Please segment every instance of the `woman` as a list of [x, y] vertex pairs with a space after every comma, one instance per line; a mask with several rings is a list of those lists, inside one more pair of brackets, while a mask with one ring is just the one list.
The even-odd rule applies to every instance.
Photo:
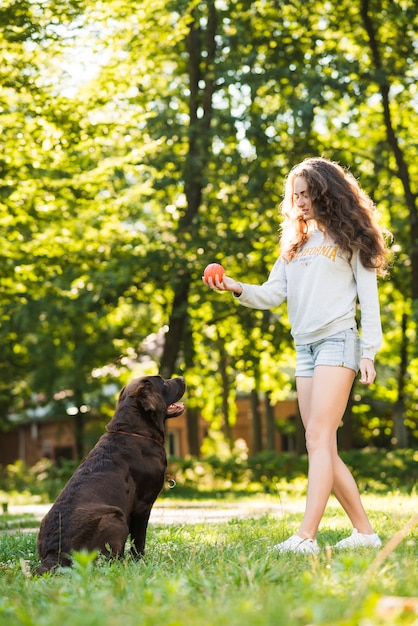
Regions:
[[[356, 374], [361, 371], [360, 383], [371, 386], [376, 375], [373, 359], [381, 344], [382, 336], [376, 274], [385, 272], [386, 243], [374, 215], [374, 204], [360, 187], [354, 177], [337, 164], [323, 158], [309, 158], [294, 167], [287, 178], [282, 209], [281, 255], [275, 264], [267, 281], [261, 285], [242, 284], [225, 275], [222, 280], [210, 278], [203, 282], [213, 290], [233, 292], [241, 304], [251, 308], [270, 309], [287, 300], [288, 313], [296, 348], [296, 386], [300, 411], [305, 430], [309, 463], [306, 508], [302, 523], [297, 533], [273, 548], [281, 552], [315, 553], [319, 551], [316, 534], [331, 492], [336, 496], [354, 526], [352, 534], [336, 544], [335, 548], [380, 547], [382, 542], [373, 530], [362, 504], [357, 486], [349, 470], [338, 455], [336, 436]], [[356, 307], [358, 299], [361, 313], [361, 342], [356, 325]]]

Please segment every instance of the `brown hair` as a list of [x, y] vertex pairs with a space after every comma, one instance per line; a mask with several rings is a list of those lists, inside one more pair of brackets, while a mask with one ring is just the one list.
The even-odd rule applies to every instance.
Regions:
[[364, 267], [377, 270], [380, 274], [385, 274], [387, 250], [384, 236], [376, 217], [376, 208], [372, 200], [362, 189], [354, 176], [336, 163], [320, 157], [307, 159], [292, 168], [285, 183], [285, 192], [281, 210], [284, 217], [281, 229], [281, 254], [287, 261], [291, 260], [299, 248], [307, 239], [307, 225], [303, 218], [302, 213], [294, 203], [294, 180], [300, 176], [305, 177], [312, 204], [313, 213], [319, 228], [324, 229], [341, 248], [351, 260], [354, 251], [358, 250], [361, 261]]

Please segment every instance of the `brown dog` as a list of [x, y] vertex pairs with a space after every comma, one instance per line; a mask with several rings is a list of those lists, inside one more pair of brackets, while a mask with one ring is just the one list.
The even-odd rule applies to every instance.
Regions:
[[122, 556], [129, 533], [135, 555], [141, 555], [144, 551], [147, 526], [152, 507], [163, 486], [167, 460], [164, 446], [165, 420], [183, 413], [185, 403], [179, 402], [185, 391], [186, 385], [182, 377], [166, 380], [158, 376], [148, 376], [131, 381], [120, 393], [115, 414], [107, 426], [107, 430], [68, 482], [41, 523], [37, 544], [38, 552], [41, 562], [35, 573], [42, 574], [61, 566], [69, 566], [71, 562], [71, 552], [85, 549], [89, 551], [97, 550], [107, 555]]

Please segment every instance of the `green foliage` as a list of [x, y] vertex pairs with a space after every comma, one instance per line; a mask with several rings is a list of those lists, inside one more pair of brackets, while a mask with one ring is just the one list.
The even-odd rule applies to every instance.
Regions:
[[[102, 386], [132, 374], [162, 368], [187, 374], [191, 406], [202, 410], [206, 419], [228, 430], [236, 391], [269, 392], [273, 399], [287, 396], [292, 387], [293, 349], [284, 309], [265, 313], [244, 310], [230, 299], [203, 291], [200, 277], [207, 262], [222, 261], [230, 275], [251, 282], [263, 282], [277, 257], [278, 210], [284, 177], [295, 162], [318, 153], [348, 165], [374, 199], [385, 224], [393, 231], [395, 259], [390, 279], [381, 286], [383, 324], [387, 339], [379, 358], [379, 379], [373, 395], [385, 403], [376, 412], [381, 439], [369, 444], [398, 445], [394, 431], [394, 404], [398, 402], [411, 446], [417, 439], [416, 342], [416, 237], [411, 230], [416, 220], [416, 52], [417, 13], [407, 1], [311, 3], [307, 13], [305, 1], [227, 3], [170, 1], [136, 2], [132, 0], [16, 2], [8, 0], [0, 8], [1, 126], [4, 153], [0, 159], [0, 218], [2, 225], [0, 342], [0, 421], [7, 425], [10, 412], [24, 417], [43, 403], [58, 415], [69, 406], [100, 408]], [[357, 394], [365, 407], [355, 425], [364, 442], [371, 399], [368, 390], [359, 387]], [[166, 349], [147, 349], [146, 337], [164, 337]], [[408, 368], [401, 365], [401, 353], [406, 346]], [[405, 333], [400, 322], [406, 312], [409, 317]], [[78, 439], [83, 437], [83, 419], [80, 413]], [[67, 407], [57, 399], [65, 395]]]
[[[161, 493], [161, 498], [174, 499], [187, 497], [201, 499], [211, 493], [216, 492], [218, 498], [233, 497], [246, 493], [287, 494], [303, 493], [306, 489], [307, 465], [307, 457], [286, 453], [278, 453], [265, 451], [249, 458], [239, 453], [223, 460], [216, 456], [212, 456], [201, 459], [173, 459], [169, 461], [168, 474], [174, 477], [176, 484], [174, 489], [166, 489]], [[418, 453], [414, 450], [389, 451], [376, 449], [365, 449], [342, 452], [342, 458], [350, 468], [362, 492], [379, 493], [395, 492], [404, 493], [415, 493], [418, 480]], [[58, 467], [46, 459], [30, 468], [18, 462], [3, 469], [0, 476], [0, 502], [12, 501], [18, 493], [36, 497], [44, 502], [53, 501], [57, 496], [74, 471], [76, 464], [66, 461]]]
[[[169, 495], [175, 497], [177, 490], [181, 496], [183, 488], [193, 488], [202, 493], [217, 490], [219, 494], [231, 492], [263, 492], [276, 494], [282, 492], [299, 491], [301, 482], [306, 487], [307, 465], [307, 456], [265, 451], [248, 458], [237, 456], [222, 460], [217, 457], [210, 457], [193, 461], [192, 459], [171, 461], [169, 465], [169, 472], [176, 478], [177, 488]], [[376, 449], [364, 449], [341, 453], [344, 462], [349, 466], [361, 489], [375, 493], [384, 493], [390, 491], [398, 491], [404, 493], [414, 493], [418, 480], [418, 454], [414, 449], [391, 451]]]
[[76, 462], [65, 460], [63, 459], [58, 465], [47, 459], [43, 459], [31, 467], [27, 467], [23, 462], [19, 461], [0, 469], [0, 491], [11, 494], [20, 493], [25, 492], [33, 496], [39, 496], [43, 501], [48, 502], [55, 500], [57, 496], [65, 484], [73, 474], [77, 466]]
[[389, 451], [380, 449], [365, 449], [363, 450], [353, 450], [348, 453], [343, 452], [341, 456], [350, 468], [361, 490], [376, 492], [399, 491], [405, 493], [411, 493], [415, 491], [418, 483], [418, 452], [412, 449], [406, 450]]

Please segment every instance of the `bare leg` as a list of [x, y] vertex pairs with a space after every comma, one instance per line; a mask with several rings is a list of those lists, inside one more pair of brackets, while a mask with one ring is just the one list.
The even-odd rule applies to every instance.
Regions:
[[338, 455], [337, 446], [335, 441], [334, 470], [334, 483], [332, 489], [333, 493], [347, 514], [352, 524], [360, 533], [369, 534], [373, 533], [373, 529], [369, 521], [366, 513], [363, 507], [357, 485], [350, 471]]
[[374, 533], [361, 502], [357, 486], [350, 472], [338, 455], [336, 440], [336, 433], [345, 409], [354, 378], [354, 371], [344, 367], [317, 366], [312, 377], [296, 377], [299, 406], [306, 433], [306, 440], [309, 460], [308, 489], [305, 514], [298, 534], [302, 537], [315, 538], [319, 524], [332, 490], [354, 525], [360, 533]]

